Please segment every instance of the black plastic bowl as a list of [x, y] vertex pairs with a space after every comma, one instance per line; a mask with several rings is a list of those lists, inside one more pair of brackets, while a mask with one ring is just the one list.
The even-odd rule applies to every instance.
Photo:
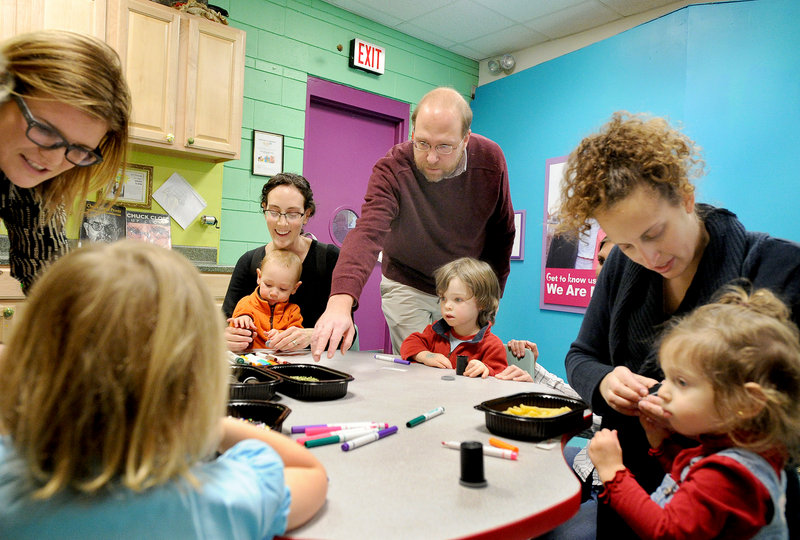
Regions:
[[[277, 387], [277, 392], [299, 400], [314, 401], [334, 400], [346, 396], [348, 383], [355, 379], [352, 375], [324, 366], [309, 364], [280, 364], [266, 367], [270, 371], [276, 373], [281, 379]], [[291, 378], [295, 376], [318, 378], [318, 381], [302, 381]]]
[[231, 400], [269, 400], [274, 397], [276, 388], [280, 381], [279, 377], [271, 372], [248, 365], [237, 364], [231, 366], [231, 374], [233, 383], [229, 384]]
[[228, 402], [228, 415], [258, 423], [264, 423], [272, 429], [276, 431], [281, 431], [283, 422], [291, 412], [290, 408], [284, 405], [267, 401], [257, 400], [232, 400]]
[[[487, 429], [493, 434], [518, 440], [527, 441], [538, 441], [548, 439], [571, 432], [579, 432], [591, 425], [591, 415], [587, 410], [590, 406], [582, 400], [561, 395], [542, 393], [520, 393], [483, 402], [473, 408], [484, 411]], [[543, 407], [558, 408], [565, 406], [570, 407], [571, 411], [554, 417], [539, 418], [519, 416], [503, 412], [511, 406], [519, 406], [520, 404]]]

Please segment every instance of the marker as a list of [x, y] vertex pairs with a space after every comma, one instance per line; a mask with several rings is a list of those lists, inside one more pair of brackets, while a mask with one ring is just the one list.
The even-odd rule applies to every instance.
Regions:
[[342, 444], [341, 447], [343, 451], [348, 451], [353, 449], [370, 443], [390, 435], [396, 433], [398, 429], [397, 426], [393, 426], [380, 430], [376, 432], [361, 436]]
[[360, 431], [364, 434], [369, 432], [374, 431], [388, 427], [388, 424], [379, 424], [372, 426], [340, 429], [332, 431], [311, 435], [298, 437], [295, 441], [302, 445], [305, 441], [318, 439], [351, 432]]
[[647, 394], [652, 395], [657, 394], [662, 384], [663, 383], [659, 382], [650, 387]]
[[409, 360], [405, 360], [401, 358], [398, 358], [391, 355], [381, 354], [375, 354], [374, 357], [375, 359], [392, 362], [409, 365], [411, 363]]
[[[483, 446], [483, 454], [489, 456], [512, 460], [518, 460], [518, 453], [511, 450], [504, 449], [488, 446]], [[455, 441], [442, 442], [443, 447], [459, 450], [461, 449], [461, 442]]]
[[320, 437], [304, 441], [304, 445], [308, 448], [349, 441], [369, 434], [379, 432], [378, 428], [356, 428], [328, 436], [320, 436]]
[[375, 422], [359, 422], [361, 423], [356, 423], [333, 425], [322, 427], [311, 427], [305, 430], [305, 436], [310, 436], [330, 433], [334, 431], [339, 431], [345, 429], [362, 428], [360, 427], [378, 428], [380, 429], [389, 427], [389, 423]]
[[438, 407], [419, 416], [407, 422], [406, 425], [408, 427], [413, 427], [421, 423], [444, 413], [444, 407]]
[[514, 452], [519, 452], [519, 448], [511, 444], [501, 440], [494, 438], [489, 438], [489, 444], [494, 447], [510, 450]]
[[362, 422], [342, 422], [331, 424], [298, 425], [291, 428], [291, 433], [307, 433], [308, 428], [313, 428], [328, 427], [332, 429], [340, 429], [360, 427], [368, 427], [373, 424], [379, 424], [376, 422], [364, 421]]

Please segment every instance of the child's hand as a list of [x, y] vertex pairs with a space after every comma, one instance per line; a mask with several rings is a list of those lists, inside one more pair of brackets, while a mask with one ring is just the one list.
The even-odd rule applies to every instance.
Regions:
[[422, 363], [425, 365], [432, 367], [448, 369], [452, 369], [452, 365], [448, 357], [441, 354], [428, 351], [423, 351], [414, 356], [415, 361]]
[[251, 317], [247, 315], [242, 315], [235, 318], [229, 319], [231, 326], [235, 328], [243, 328], [252, 330], [256, 330], [256, 327]]
[[[672, 432], [665, 423], [662, 410], [659, 404], [658, 409], [662, 411], [662, 415], [657, 417], [651, 416], [650, 414], [643, 411], [639, 418], [641, 424], [644, 429], [651, 448], [658, 448], [666, 438], [670, 436]], [[651, 395], [643, 399], [640, 403], [640, 407], [643, 402], [653, 400], [661, 400], [655, 396]]]
[[597, 469], [600, 480], [604, 483], [612, 479], [617, 472], [625, 469], [622, 459], [622, 452], [616, 430], [609, 430], [604, 428], [595, 434], [591, 440], [588, 447], [588, 454], [591, 460]]
[[489, 374], [490, 371], [488, 367], [479, 360], [477, 359], [471, 359], [464, 371], [464, 376], [473, 378], [477, 377], [486, 378]]
[[508, 340], [507, 346], [514, 356], [521, 359], [525, 354], [525, 349], [531, 350], [534, 356], [534, 360], [538, 359], [539, 353], [537, 344], [527, 340]]

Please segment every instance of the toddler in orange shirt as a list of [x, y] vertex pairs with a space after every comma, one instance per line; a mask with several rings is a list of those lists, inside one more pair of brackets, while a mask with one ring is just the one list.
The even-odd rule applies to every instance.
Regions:
[[258, 286], [252, 294], [241, 299], [237, 304], [230, 321], [232, 327], [250, 329], [253, 333], [252, 348], [267, 348], [267, 344], [273, 335], [290, 327], [302, 328], [303, 319], [298, 305], [289, 302], [290, 296], [296, 292], [301, 283], [299, 279], [302, 269], [302, 262], [298, 256], [290, 251], [274, 249], [267, 252], [257, 272], [257, 280]]

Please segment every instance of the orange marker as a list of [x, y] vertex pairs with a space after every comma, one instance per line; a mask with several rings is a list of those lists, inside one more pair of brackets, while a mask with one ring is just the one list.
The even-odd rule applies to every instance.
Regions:
[[510, 450], [514, 452], [519, 452], [519, 448], [506, 442], [500, 440], [495, 438], [490, 438], [489, 441], [490, 445], [499, 448]]

